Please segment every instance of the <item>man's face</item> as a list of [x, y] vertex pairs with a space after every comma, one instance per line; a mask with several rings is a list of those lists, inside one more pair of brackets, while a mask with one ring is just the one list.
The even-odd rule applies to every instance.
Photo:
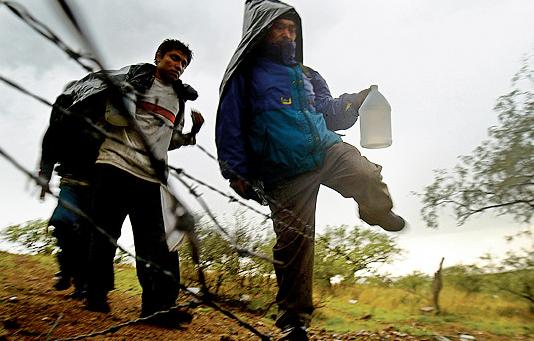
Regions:
[[159, 53], [156, 57], [156, 77], [165, 83], [169, 84], [179, 79], [179, 78], [185, 69], [188, 63], [187, 57], [184, 53], [179, 50], [173, 50], [169, 51], [162, 57]]
[[285, 41], [294, 42], [297, 36], [297, 26], [295, 22], [291, 20], [287, 19], [276, 19], [273, 23], [267, 35], [266, 39], [267, 43], [276, 44], [281, 43]]

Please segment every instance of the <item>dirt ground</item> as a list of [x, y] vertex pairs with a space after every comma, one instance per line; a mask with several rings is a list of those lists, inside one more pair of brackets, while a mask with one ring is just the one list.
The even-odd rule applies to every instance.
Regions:
[[[10, 257], [12, 264], [0, 264], [0, 287], [0, 340], [51, 340], [72, 338], [98, 340], [214, 340], [226, 341], [235, 340], [259, 340], [260, 338], [241, 326], [234, 320], [212, 309], [202, 305], [190, 310], [194, 317], [192, 322], [179, 329], [164, 329], [137, 323], [115, 329], [106, 334], [94, 337], [85, 337], [84, 335], [104, 330], [135, 319], [139, 316], [140, 297], [115, 290], [110, 296], [112, 312], [108, 314], [90, 312], [83, 310], [83, 302], [69, 298], [70, 290], [59, 292], [52, 289], [53, 275], [47, 267], [28, 256]], [[361, 331], [342, 334], [335, 334], [327, 331], [311, 328], [310, 340], [433, 340], [437, 338], [418, 338], [397, 331], [391, 325], [380, 332]], [[274, 340], [279, 338], [278, 332], [270, 320], [248, 313], [239, 311], [231, 307], [224, 307], [252, 325], [262, 333], [269, 336]], [[484, 337], [483, 340], [498, 340]]]

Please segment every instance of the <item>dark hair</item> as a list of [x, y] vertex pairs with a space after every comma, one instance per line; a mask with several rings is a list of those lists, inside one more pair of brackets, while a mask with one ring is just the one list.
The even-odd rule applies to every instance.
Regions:
[[165, 39], [159, 46], [157, 50], [155, 55], [154, 62], [157, 63], [157, 59], [158, 53], [162, 57], [170, 51], [174, 50], [178, 50], [185, 54], [187, 58], [187, 65], [192, 61], [193, 54], [188, 45], [183, 43], [176, 39]]

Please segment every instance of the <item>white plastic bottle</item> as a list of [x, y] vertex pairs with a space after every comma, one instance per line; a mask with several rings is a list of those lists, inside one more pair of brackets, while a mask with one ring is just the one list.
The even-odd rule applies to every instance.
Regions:
[[388, 147], [392, 144], [391, 121], [391, 107], [386, 99], [378, 90], [378, 85], [371, 85], [369, 93], [359, 109], [360, 121], [360, 143], [363, 148], [375, 149]]

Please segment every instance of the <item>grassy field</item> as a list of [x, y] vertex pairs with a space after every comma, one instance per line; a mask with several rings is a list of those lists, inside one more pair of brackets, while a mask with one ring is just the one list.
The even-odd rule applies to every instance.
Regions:
[[[438, 316], [420, 311], [421, 307], [429, 306], [429, 296], [403, 289], [382, 287], [368, 285], [346, 286], [315, 290], [315, 300], [317, 308], [314, 314], [313, 327], [339, 333], [361, 331], [381, 331], [391, 329], [423, 339], [433, 339], [433, 335], [442, 335], [457, 341], [459, 334], [467, 334], [475, 336], [479, 340], [534, 340], [534, 315], [529, 310], [528, 305], [517, 299], [510, 296], [498, 296], [485, 293], [466, 293], [448, 286], [446, 281], [440, 297], [442, 313]], [[135, 269], [126, 265], [117, 265], [116, 270], [116, 291], [130, 297], [138, 297], [141, 292], [137, 279]], [[24, 269], [25, 277], [20, 280], [31, 280], [32, 273], [54, 274], [56, 266], [52, 256], [32, 256], [35, 265], [33, 269]], [[266, 307], [274, 298], [274, 288], [255, 288], [249, 293], [253, 300], [248, 304], [252, 308]], [[20, 272], [18, 256], [1, 252], [0, 257], [0, 281], [4, 281], [9, 272]], [[234, 286], [234, 292], [225, 292], [226, 296], [237, 297], [245, 291]], [[0, 295], [2, 299], [9, 297], [9, 287], [0, 286]], [[264, 322], [272, 324], [270, 317], [275, 311], [274, 305], [269, 312], [264, 315]]]
[[481, 293], [468, 294], [453, 288], [447, 288], [446, 284], [440, 296], [440, 303], [442, 311], [440, 315], [422, 312], [421, 307], [429, 306], [429, 298], [401, 289], [366, 286], [348, 287], [341, 287], [319, 293], [318, 298], [323, 306], [316, 311], [315, 323], [325, 328], [341, 332], [358, 328], [369, 330], [378, 330], [383, 329], [385, 324], [394, 326], [398, 330], [414, 335], [423, 336], [430, 336], [439, 331], [444, 335], [452, 335], [462, 333], [483, 335], [488, 334], [502, 336], [503, 340], [516, 336], [534, 337], [534, 315], [529, 310], [528, 305], [514, 298], [507, 296], [502, 297]]

